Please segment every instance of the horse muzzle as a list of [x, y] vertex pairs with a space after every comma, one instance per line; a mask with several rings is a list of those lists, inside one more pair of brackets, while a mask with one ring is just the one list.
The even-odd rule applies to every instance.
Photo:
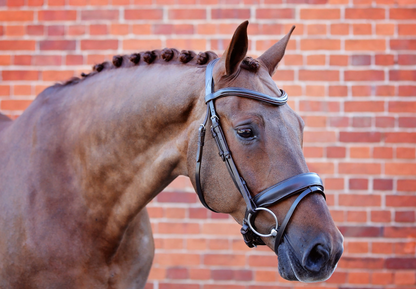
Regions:
[[[339, 239], [334, 242], [330, 242], [327, 238], [320, 236], [311, 241], [301, 253], [297, 254], [297, 250], [293, 248], [289, 237], [285, 236], [277, 251], [279, 264], [278, 267], [280, 274], [285, 280], [307, 282], [320, 282], [329, 279], [336, 268], [339, 260], [343, 252], [343, 237], [339, 232]], [[299, 241], [299, 238], [295, 238], [294, 242]]]

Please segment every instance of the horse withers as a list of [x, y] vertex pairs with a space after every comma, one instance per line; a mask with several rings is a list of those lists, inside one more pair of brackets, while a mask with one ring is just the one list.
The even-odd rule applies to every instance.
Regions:
[[[166, 49], [113, 57], [113, 63], [96, 64], [90, 74], [45, 89], [18, 119], [12, 121], [1, 115], [0, 122], [0, 262], [0, 288], [144, 288], [154, 255], [154, 245], [149, 219], [145, 206], [174, 179], [180, 175], [189, 176], [203, 204], [211, 210], [230, 214], [241, 226], [244, 239], [249, 247], [265, 244], [277, 253], [280, 275], [285, 279], [306, 282], [324, 281], [330, 277], [343, 251], [343, 238], [333, 222], [326, 204], [322, 181], [315, 173], [309, 173], [302, 151], [303, 120], [286, 104], [287, 94], [277, 87], [271, 78], [284, 54], [291, 32], [257, 59], [247, 57], [247, 22], [243, 22], [236, 30], [229, 46], [220, 59], [212, 52], [199, 53]], [[205, 136], [205, 130], [211, 127], [212, 136]]]

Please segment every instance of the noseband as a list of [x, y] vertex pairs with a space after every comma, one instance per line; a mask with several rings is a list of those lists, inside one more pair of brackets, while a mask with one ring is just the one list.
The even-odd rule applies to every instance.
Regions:
[[[281, 90], [282, 95], [278, 98], [269, 96], [262, 93], [242, 88], [234, 87], [227, 87], [214, 92], [214, 85], [212, 73], [215, 63], [220, 59], [215, 59], [209, 63], [206, 70], [205, 85], [205, 101], [207, 105], [207, 113], [204, 122], [199, 129], [198, 148], [196, 160], [196, 172], [195, 172], [197, 192], [199, 198], [202, 204], [207, 208], [215, 212], [206, 202], [203, 195], [200, 179], [200, 173], [206, 126], [209, 118], [211, 119], [211, 129], [212, 135], [216, 142], [220, 156], [225, 163], [230, 174], [238, 190], [243, 197], [246, 204], [246, 211], [241, 230], [245, 243], [251, 248], [257, 245], [266, 245], [260, 237], [270, 237], [275, 238], [275, 254], [281, 241], [287, 225], [292, 215], [300, 201], [309, 194], [314, 192], [321, 193], [325, 198], [323, 183], [319, 176], [315, 173], [303, 173], [290, 178], [276, 184], [264, 190], [253, 197], [249, 190], [245, 181], [239, 173], [231, 154], [222, 129], [219, 118], [216, 112], [214, 102], [217, 98], [229, 96], [237, 96], [260, 101], [274, 105], [279, 106], [286, 104], [288, 97], [285, 91]], [[275, 227], [271, 229], [270, 234], [262, 234], [257, 231], [254, 225], [254, 219], [259, 211], [265, 211], [273, 216], [276, 223]], [[280, 227], [276, 216], [270, 209], [266, 208], [287, 198], [299, 194], [287, 213]]]

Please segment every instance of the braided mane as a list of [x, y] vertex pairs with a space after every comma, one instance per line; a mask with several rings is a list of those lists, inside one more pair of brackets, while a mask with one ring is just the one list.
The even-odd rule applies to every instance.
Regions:
[[[113, 57], [112, 62], [106, 61], [102, 63], [94, 65], [91, 72], [87, 74], [85, 73], [81, 73], [81, 78], [77, 77], [74, 77], [59, 85], [65, 86], [75, 84], [104, 70], [115, 69], [122, 67], [132, 67], [139, 64], [141, 60], [148, 64], [153, 64], [156, 60], [161, 59], [165, 62], [169, 62], [173, 60], [177, 60], [184, 64], [185, 64], [196, 58], [195, 64], [200, 65], [205, 65], [214, 59], [218, 58], [217, 54], [211, 51], [201, 52], [198, 54], [189, 50], [182, 50], [180, 53], [177, 49], [171, 48], [166, 48], [162, 50], [155, 50], [142, 52], [129, 55], [117, 55]], [[241, 68], [255, 72], [259, 69], [260, 65], [258, 61], [250, 57], [246, 57], [241, 64]]]

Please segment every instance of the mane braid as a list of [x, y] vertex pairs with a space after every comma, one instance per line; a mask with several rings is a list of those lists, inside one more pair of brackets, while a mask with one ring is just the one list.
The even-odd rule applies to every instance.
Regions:
[[198, 65], [206, 65], [212, 60], [218, 58], [217, 54], [211, 51], [201, 52], [197, 55], [194, 51], [186, 50], [182, 50], [180, 53], [177, 49], [171, 48], [166, 48], [162, 50], [143, 51], [145, 52], [134, 53], [130, 55], [114, 55], [111, 62], [107, 61], [93, 65], [91, 73], [81, 73], [80, 77], [74, 77], [62, 83], [56, 83], [55, 86], [65, 86], [74, 85], [94, 75], [106, 70], [127, 67], [132, 67], [139, 65], [140, 61], [143, 61], [149, 65], [156, 62], [159, 58], [165, 62], [172, 62], [173, 60], [177, 60], [181, 63], [186, 64], [190, 62], [194, 59], [197, 61], [191, 63]]

